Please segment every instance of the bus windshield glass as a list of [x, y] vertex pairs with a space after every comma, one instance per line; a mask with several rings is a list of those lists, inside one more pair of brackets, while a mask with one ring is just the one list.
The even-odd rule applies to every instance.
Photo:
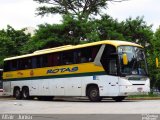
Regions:
[[[147, 67], [146, 59], [143, 49], [139, 47], [131, 46], [120, 46], [119, 48], [118, 46], [118, 51], [120, 62], [120, 71], [122, 75], [139, 75], [146, 76], [148, 72]], [[122, 58], [122, 56], [124, 53], [127, 54], [128, 59], [128, 63], [127, 65], [123, 65]]]

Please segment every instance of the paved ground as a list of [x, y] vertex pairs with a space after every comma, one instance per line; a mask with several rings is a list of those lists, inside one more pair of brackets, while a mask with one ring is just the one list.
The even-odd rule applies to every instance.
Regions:
[[94, 103], [87, 100], [81, 99], [76, 99], [66, 98], [65, 100], [63, 99], [58, 98], [54, 101], [48, 101], [28, 100], [16, 100], [13, 98], [0, 98], [0, 114], [7, 113], [11, 113], [34, 114], [127, 114], [144, 114], [148, 113], [151, 114], [155, 113], [156, 114], [160, 114], [160, 100], [126, 100], [122, 102], [115, 102], [111, 100], [105, 100], [101, 102]]

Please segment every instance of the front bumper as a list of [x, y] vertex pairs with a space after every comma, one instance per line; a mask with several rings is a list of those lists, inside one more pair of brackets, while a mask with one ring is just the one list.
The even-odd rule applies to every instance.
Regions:
[[124, 96], [133, 95], [137, 95], [148, 94], [150, 91], [150, 87], [145, 85], [122, 85], [124, 86], [120, 86], [120, 89], [119, 96]]

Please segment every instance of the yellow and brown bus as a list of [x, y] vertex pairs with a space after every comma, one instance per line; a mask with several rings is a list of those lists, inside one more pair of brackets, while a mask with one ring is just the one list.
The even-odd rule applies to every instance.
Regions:
[[106, 40], [102, 41], [84, 44], [78, 45], [69, 45], [47, 49], [36, 51], [30, 54], [23, 55], [4, 59], [3, 86], [5, 94], [12, 95], [16, 97], [16, 99], [28, 99], [32, 97], [37, 97], [40, 99], [53, 99], [54, 96], [86, 96], [92, 101], [99, 101], [105, 97], [110, 97], [117, 101], [122, 101], [126, 96], [136, 94], [147, 94], [150, 90], [150, 81], [147, 75], [148, 75], [147, 65], [143, 47], [137, 44], [129, 42], [112, 40]]

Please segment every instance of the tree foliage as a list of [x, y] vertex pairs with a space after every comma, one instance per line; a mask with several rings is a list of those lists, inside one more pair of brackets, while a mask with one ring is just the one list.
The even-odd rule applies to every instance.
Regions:
[[65, 15], [61, 24], [51, 24], [53, 25], [47, 24], [39, 25], [39, 29], [37, 30], [35, 35], [29, 42], [30, 45], [28, 45], [24, 48], [28, 48], [29, 49], [25, 51], [34, 51], [34, 50], [46, 48], [53, 47], [61, 45], [72, 44], [74, 45], [88, 42], [92, 42], [102, 40], [108, 40], [106, 39], [113, 40], [124, 40], [128, 41], [135, 42], [144, 46], [147, 48], [151, 47], [151, 40], [153, 36], [153, 33], [151, 29], [151, 26], [148, 26], [143, 19], [143, 18], [138, 17], [135, 19], [130, 18], [125, 21], [119, 22], [111, 17], [107, 15], [103, 15], [101, 19], [97, 20], [98, 19], [89, 20], [91, 21], [83, 20], [80, 21], [76, 19], [75, 20], [74, 16], [69, 15]]
[[7, 57], [18, 55], [22, 54], [23, 52], [23, 47], [27, 42], [30, 38], [30, 37], [29, 33], [28, 35], [25, 34], [23, 29], [21, 30], [16, 30], [10, 26], [9, 27], [8, 25], [6, 30], [2, 29], [4, 30], [0, 30], [0, 65], [4, 64], [3, 63], [3, 59]]
[[[107, 7], [107, 3], [110, 2], [121, 2], [126, 0], [33, 0], [41, 4], [45, 4], [45, 6], [40, 6], [42, 7], [37, 8], [38, 13], [36, 14], [43, 16], [47, 14], [60, 14], [65, 15], [70, 14], [76, 16], [79, 20], [86, 19], [91, 15], [95, 15], [100, 14], [102, 9], [106, 9]], [[47, 6], [48, 5], [50, 6]]]
[[155, 32], [152, 39], [151, 40], [152, 48], [148, 51], [150, 51], [149, 55], [148, 62], [150, 66], [149, 67], [151, 68], [149, 68], [151, 79], [152, 77], [151, 85], [154, 86], [160, 90], [160, 69], [157, 69], [155, 65], [156, 61], [155, 63], [155, 59], [156, 57], [160, 59], [160, 26]]
[[138, 43], [145, 47], [149, 47], [147, 46], [151, 45], [151, 40], [153, 36], [152, 25], [147, 25], [147, 24], [143, 19], [143, 17], [138, 17], [135, 19], [131, 19], [133, 18], [126, 19], [126, 22], [125, 20], [122, 32], [125, 36], [128, 36], [125, 39], [128, 41], [130, 41]]

